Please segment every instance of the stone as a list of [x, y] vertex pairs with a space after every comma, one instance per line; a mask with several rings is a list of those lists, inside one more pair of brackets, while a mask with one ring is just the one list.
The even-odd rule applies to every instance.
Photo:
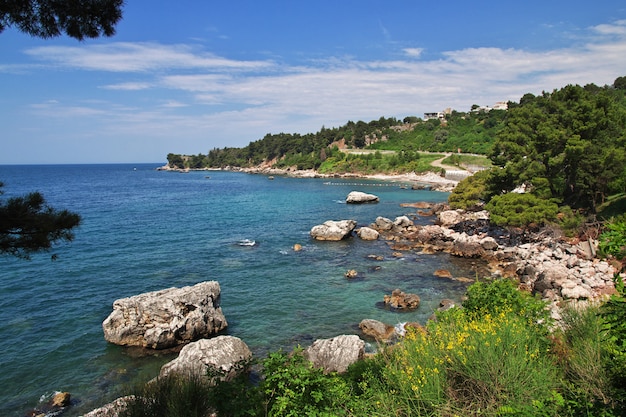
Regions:
[[303, 249], [301, 244], [294, 244], [293, 249], [296, 252], [298, 252], [302, 250]]
[[442, 278], [451, 278], [453, 277], [450, 271], [443, 269], [439, 269], [434, 272], [435, 277], [436, 276]]
[[439, 213], [438, 218], [439, 222], [442, 226], [447, 227], [455, 225], [463, 220], [462, 214], [456, 210], [446, 210]]
[[479, 243], [484, 250], [494, 250], [498, 249], [498, 244], [494, 238], [492, 237], [486, 237], [482, 239], [481, 239]]
[[51, 406], [54, 407], [65, 407], [70, 405], [71, 400], [71, 396], [69, 392], [59, 392], [55, 393], [51, 401]]
[[[182, 348], [177, 358], [163, 365], [159, 373], [159, 377], [164, 377], [173, 373], [194, 374], [202, 378], [211, 378], [208, 382], [214, 382], [218, 379], [225, 381], [230, 380], [243, 370], [241, 365], [247, 363], [252, 357], [252, 353], [248, 347], [241, 339], [231, 336], [219, 336], [209, 339], [202, 339], [189, 344]], [[220, 376], [209, 377], [207, 372], [210, 368], [220, 373]]]
[[348, 279], [353, 279], [358, 277], [358, 273], [356, 270], [352, 269], [350, 270], [349, 270], [343, 275]]
[[396, 337], [395, 327], [384, 323], [380, 321], [372, 319], [364, 319], [359, 323], [359, 327], [362, 331], [364, 335], [374, 338], [377, 341], [383, 343], [388, 343], [394, 340]]
[[130, 402], [134, 400], [134, 396], [124, 396], [126, 397], [121, 397], [115, 400], [114, 401], [85, 414], [81, 417], [117, 417], [123, 414], [127, 409]]
[[357, 231], [357, 235], [363, 240], [371, 241], [376, 240], [379, 238], [379, 232], [371, 228], [367, 227], [362, 227]]
[[188, 343], [206, 337], [224, 330], [228, 326], [220, 305], [220, 287], [218, 281], [205, 281], [192, 286], [165, 289], [116, 300], [113, 304], [113, 311], [102, 323], [105, 339], [111, 343], [127, 346], [136, 346], [154, 349], [164, 349]]
[[405, 293], [399, 289], [393, 290], [391, 295], [384, 295], [384, 303], [395, 309], [402, 310], [414, 310], [418, 308], [420, 304], [420, 298], [417, 294]]
[[339, 241], [344, 239], [351, 235], [357, 224], [356, 220], [343, 220], [337, 221], [329, 220], [322, 224], [313, 227], [310, 232], [311, 237], [317, 240], [326, 241]]
[[377, 217], [373, 226], [375, 228], [379, 230], [386, 231], [390, 231], [393, 227], [393, 222], [389, 219], [384, 217], [378, 216], [380, 217]]
[[346, 199], [346, 203], [351, 204], [376, 203], [380, 200], [378, 196], [357, 191], [353, 191], [348, 194]]
[[414, 225], [414, 223], [406, 216], [400, 216], [395, 218], [393, 223], [394, 225], [394, 229], [399, 230], [405, 229]]
[[591, 298], [591, 292], [587, 289], [579, 285], [572, 287], [563, 287], [561, 290], [561, 296], [566, 299], [587, 299]]
[[365, 342], [356, 335], [343, 335], [328, 339], [321, 339], [317, 340], [309, 347], [304, 352], [306, 358], [317, 368], [322, 368], [326, 373], [331, 372], [336, 372], [341, 373], [346, 372], [349, 366], [363, 358], [365, 351]]

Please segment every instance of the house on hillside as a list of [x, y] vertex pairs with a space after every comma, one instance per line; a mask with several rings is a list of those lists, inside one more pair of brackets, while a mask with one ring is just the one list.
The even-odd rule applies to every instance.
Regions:
[[446, 116], [451, 114], [452, 111], [451, 108], [446, 108], [444, 111], [431, 113], [424, 113], [424, 115], [423, 120], [426, 121], [432, 119], [434, 119], [445, 120]]

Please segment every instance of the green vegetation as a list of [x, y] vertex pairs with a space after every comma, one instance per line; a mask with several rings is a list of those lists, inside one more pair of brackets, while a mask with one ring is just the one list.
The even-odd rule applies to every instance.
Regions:
[[[563, 327], [551, 332], [545, 304], [505, 280], [472, 284], [462, 308], [455, 308], [437, 314], [436, 320], [429, 321], [425, 329], [413, 329], [396, 345], [381, 348], [380, 353], [354, 364], [345, 374], [327, 373], [312, 366], [298, 349], [290, 353], [274, 352], [261, 362], [264, 378], [255, 384], [244, 373], [234, 380], [213, 386], [199, 384], [197, 379], [190, 377], [185, 388], [185, 378], [159, 380], [147, 390], [139, 391], [126, 416], [201, 416], [215, 410], [219, 416], [560, 416], [600, 415], [608, 417], [624, 415], [626, 405], [624, 401], [626, 369], [624, 342], [625, 294], [622, 285], [613, 299], [619, 306], [617, 310], [609, 304], [582, 309], [570, 308], [565, 311]], [[186, 408], [187, 415], [177, 411]]]
[[[382, 117], [369, 123], [349, 121], [346, 125], [336, 128], [322, 128], [319, 132], [308, 134], [269, 134], [243, 148], [233, 148], [213, 149], [206, 155], [188, 156], [168, 154], [168, 163], [179, 168], [199, 168], [206, 167], [221, 168], [229, 166], [248, 167], [271, 161], [276, 168], [296, 167], [300, 169], [314, 169], [330, 173], [413, 172], [424, 172], [430, 168], [426, 155], [419, 151], [440, 152], [459, 152], [486, 154], [491, 148], [497, 132], [502, 129], [506, 112], [502, 110], [494, 110], [490, 112], [471, 112], [467, 113], [453, 112], [443, 121], [436, 119], [424, 121], [416, 117], [406, 117], [403, 121]], [[465, 165], [489, 166], [489, 162], [483, 157], [472, 157], [467, 155], [456, 161], [452, 158], [449, 162], [452, 166]], [[354, 149], [381, 150], [380, 155], [374, 152], [361, 154], [352, 153], [347, 155], [339, 151], [339, 146], [349, 150]], [[383, 151], [396, 151], [390, 155]]]
[[[50, 250], [58, 241], [72, 241], [74, 237], [73, 230], [81, 223], [81, 218], [78, 214], [65, 210], [54, 209], [47, 204], [42, 194], [34, 192], [21, 197], [14, 197], [4, 201], [0, 201], [0, 255], [6, 254], [26, 259], [30, 258], [31, 254]], [[3, 182], [0, 182], [0, 195], [2, 195]], [[51, 258], [55, 260], [55, 255]]]

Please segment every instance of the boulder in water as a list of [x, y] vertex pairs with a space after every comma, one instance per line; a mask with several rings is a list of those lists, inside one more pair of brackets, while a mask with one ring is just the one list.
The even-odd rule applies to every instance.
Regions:
[[164, 349], [191, 342], [219, 332], [227, 327], [227, 322], [220, 306], [220, 287], [218, 281], [208, 281], [191, 286], [180, 288], [171, 288], [142, 294], [127, 298], [116, 300], [113, 305], [113, 312], [106, 318], [102, 324], [106, 340], [115, 344], [129, 346], [137, 346], [155, 349]]
[[349, 236], [355, 228], [358, 223], [354, 220], [344, 220], [336, 221], [330, 220], [320, 225], [314, 226], [309, 233], [315, 240], [330, 241], [339, 241]]
[[379, 197], [375, 195], [357, 191], [353, 191], [348, 194], [346, 199], [346, 203], [352, 204], [375, 203], [379, 201]]

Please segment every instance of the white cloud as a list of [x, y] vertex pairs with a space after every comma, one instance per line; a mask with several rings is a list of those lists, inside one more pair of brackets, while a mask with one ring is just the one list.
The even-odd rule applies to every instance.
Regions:
[[78, 47], [58, 46], [46, 46], [28, 49], [26, 53], [38, 59], [54, 63], [61, 66], [87, 70], [91, 70], [115, 72], [139, 72], [169, 69], [193, 69], [236, 70], [248, 71], [262, 69], [272, 66], [272, 62], [262, 61], [239, 61], [222, 58], [206, 52], [196, 52], [191, 45], [166, 45], [154, 43], [138, 43], [118, 42], [114, 43]]
[[402, 50], [405, 54], [405, 55], [410, 57], [417, 58], [421, 56], [424, 50], [422, 49], [424, 48], [406, 48]]
[[618, 76], [626, 75], [626, 20], [590, 28], [588, 41], [570, 47], [547, 51], [491, 48], [473, 48], [443, 52], [439, 58], [424, 60], [420, 48], [401, 49], [406, 59], [362, 61], [344, 57], [294, 64], [271, 61], [241, 61], [220, 57], [189, 45], [164, 45], [153, 43], [115, 43], [92, 46], [64, 47], [45, 46], [28, 50], [28, 54], [46, 63], [68, 70], [85, 71], [99, 70], [114, 73], [115, 81], [98, 89], [124, 91], [124, 100], [134, 97], [132, 106], [109, 94], [103, 102], [42, 103], [33, 107], [37, 114], [56, 119], [80, 119], [104, 137], [143, 140], [153, 146], [158, 142], [160, 147], [153, 152], [202, 153], [213, 147], [242, 146], [270, 132], [312, 132], [324, 125], [328, 127], [341, 125], [350, 120], [370, 120], [385, 116], [403, 117], [451, 107], [460, 111], [468, 111], [472, 104], [491, 105], [498, 101], [517, 100], [527, 92], [537, 94], [573, 83], [611, 84]]

